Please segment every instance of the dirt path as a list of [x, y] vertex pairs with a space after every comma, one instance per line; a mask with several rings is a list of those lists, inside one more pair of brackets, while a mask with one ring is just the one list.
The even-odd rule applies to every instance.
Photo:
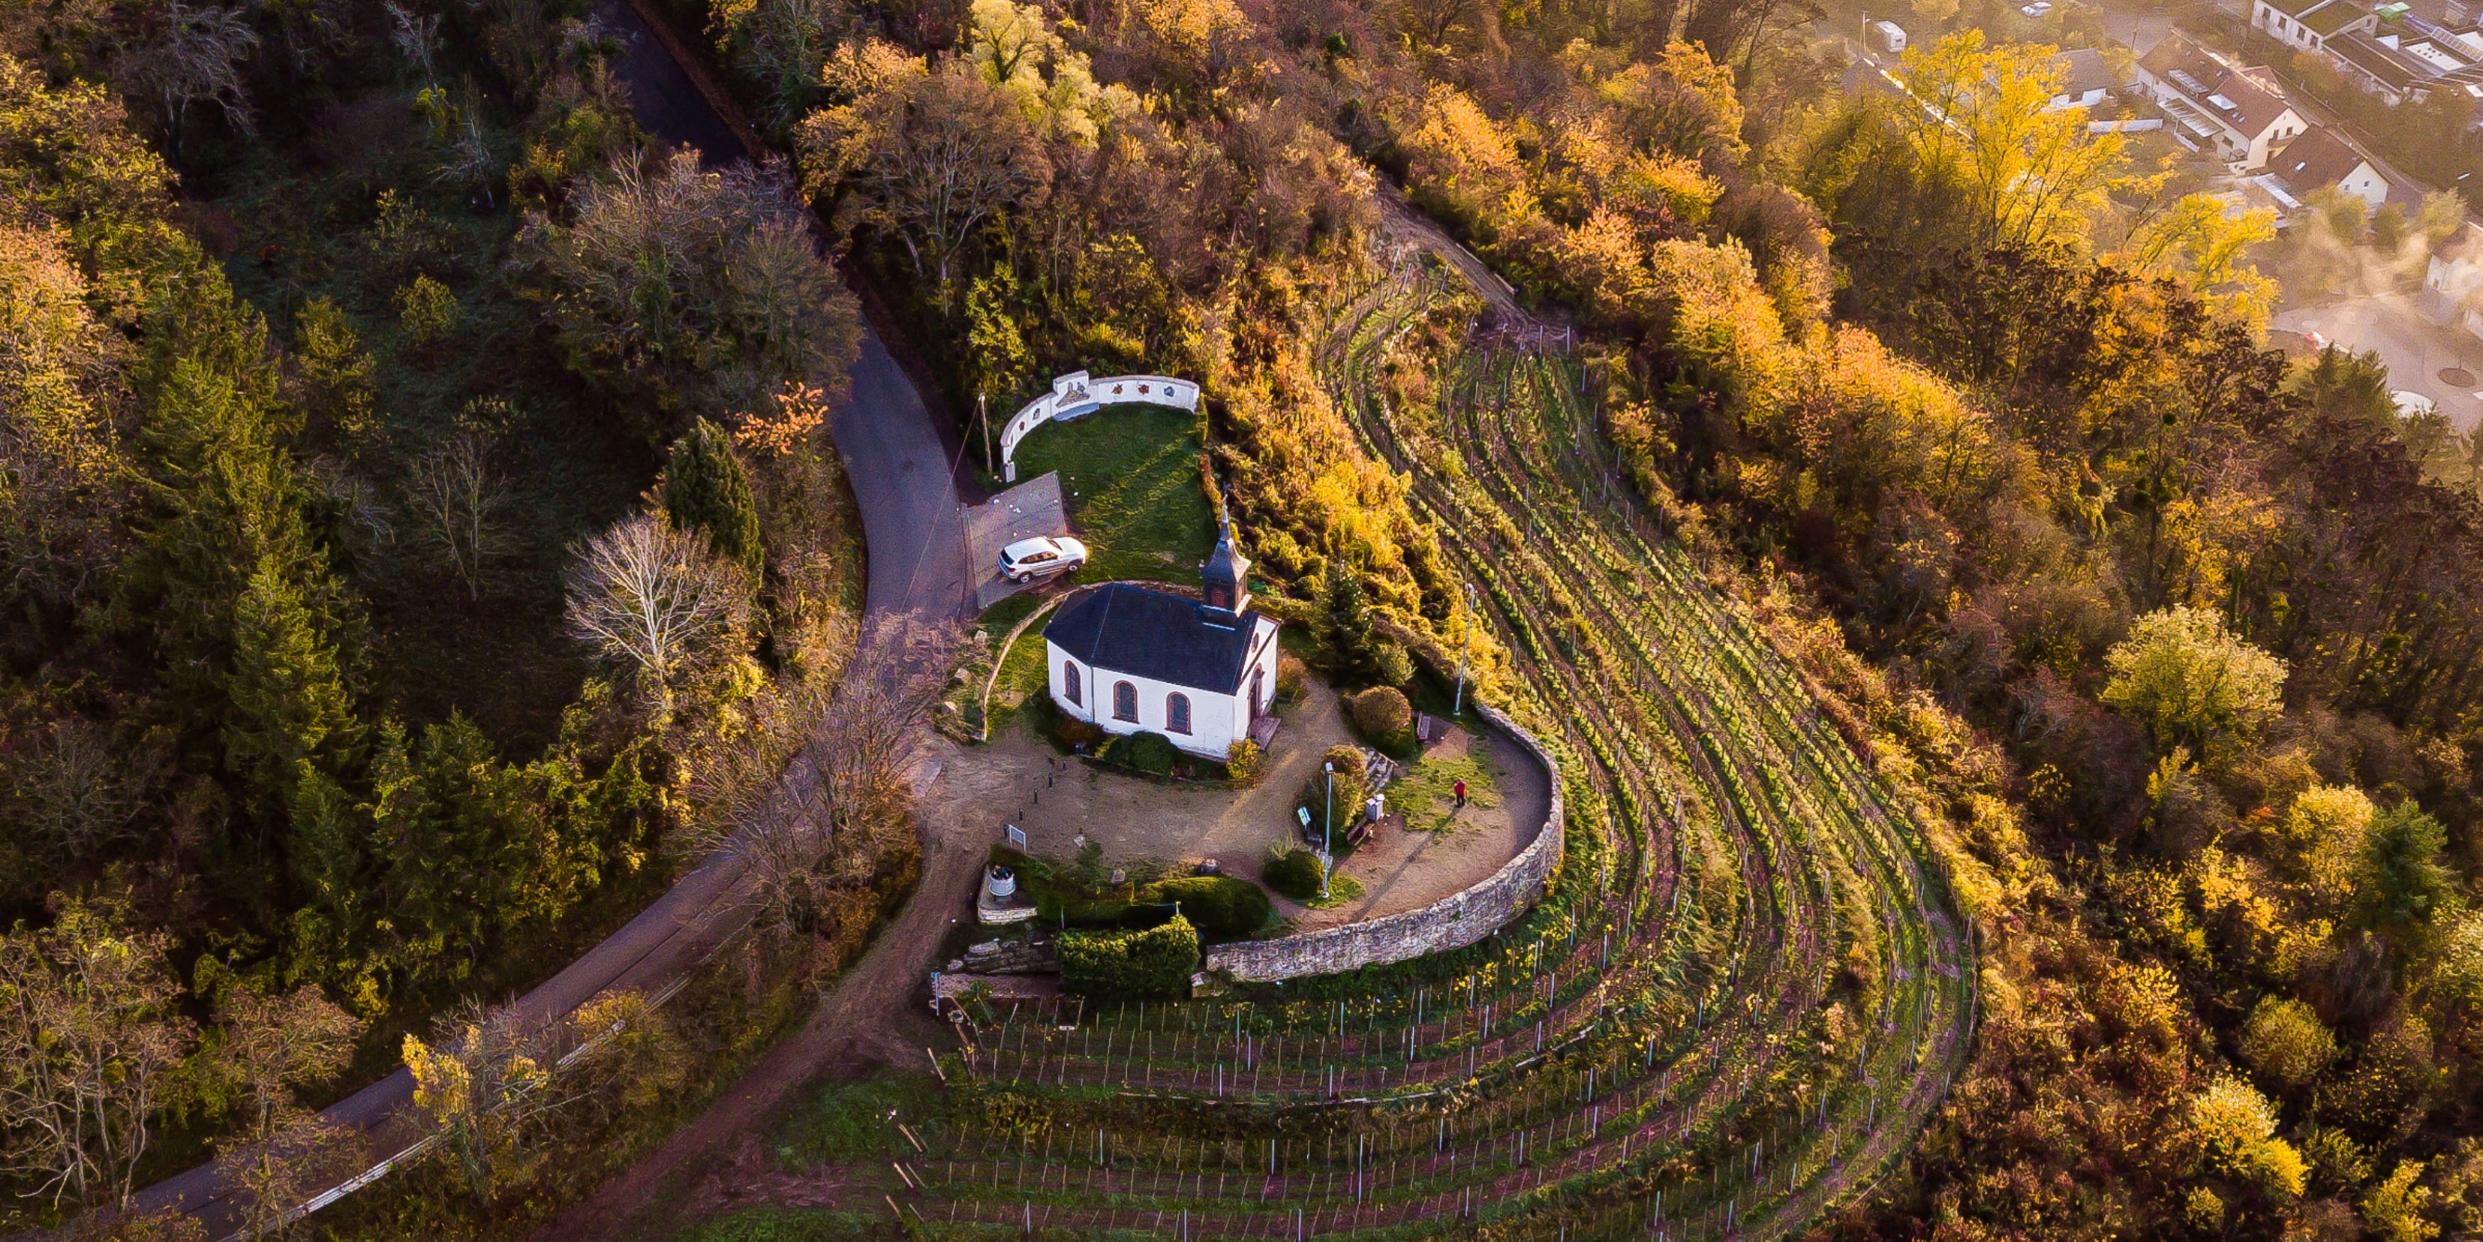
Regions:
[[[859, 1077], [877, 1067], [925, 1068], [925, 1047], [937, 1050], [948, 1035], [920, 1000], [936, 950], [953, 922], [968, 915], [988, 836], [981, 827], [927, 814], [923, 829], [922, 879], [893, 919], [877, 932], [864, 956], [836, 979], [797, 1032], [778, 1042], [731, 1087], [659, 1146], [532, 1233], [536, 1240], [664, 1237], [713, 1209], [787, 1183], [765, 1151], [763, 1139], [787, 1108], [818, 1081]], [[918, 796], [926, 796], [959, 751], [943, 740], [929, 750], [915, 780]], [[831, 1202], [834, 1188], [811, 1178], [802, 1183], [806, 1202]]]
[[1519, 302], [1514, 287], [1477, 255], [1450, 236], [1440, 224], [1409, 203], [1398, 188], [1383, 180], [1376, 194], [1381, 210], [1381, 232], [1391, 240], [1426, 251], [1458, 271], [1470, 288], [1485, 300], [1491, 311], [1491, 326], [1516, 335], [1566, 338], [1569, 327], [1562, 319], [1532, 311]]

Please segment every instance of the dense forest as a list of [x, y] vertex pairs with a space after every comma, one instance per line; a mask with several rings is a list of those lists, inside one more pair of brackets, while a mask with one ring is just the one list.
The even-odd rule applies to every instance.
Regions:
[[[1975, 1058], [1893, 1188], [1820, 1224], [1849, 1236], [2469, 1237], [2483, 1230], [2483, 738], [2483, 495], [2471, 443], [2436, 420], [2401, 422], [2376, 361], [2334, 351], [2291, 361], [2263, 346], [2264, 316], [2302, 246], [2054, 112], [2051, 49], [1952, 34], [1906, 57], [1910, 96], [1845, 93], [1798, 0], [1487, 4], [1464, 0], [669, 0], [787, 163], [715, 172], [639, 133], [612, 76], [617, 47], [584, 4], [550, 0], [250, 4], [96, 0], [0, 13], [0, 530], [9, 624], [0, 683], [0, 1155], [32, 1222], [117, 1204], [150, 1175], [215, 1152], [282, 1188], [319, 1103], [405, 1058], [436, 1081], [430, 1032], [488, 1053], [461, 1000], [519, 989], [646, 903], [774, 773], [854, 647], [860, 543], [826, 431], [862, 322], [832, 257], [882, 300], [960, 429], [1074, 367], [1196, 375], [1210, 397], [1208, 472], [1280, 596], [1350, 574], [1405, 643], [1445, 641], [1459, 610], [1456, 566], [1318, 380], [1312, 353], [1331, 314], [1376, 279], [1399, 212], [1446, 224], [1574, 340], [1633, 495], [1800, 660], [1837, 722], [1924, 813], [1986, 947]], [[910, 838], [875, 831], [784, 908], [787, 940], [850, 954], [870, 920], [829, 911], [910, 881]], [[512, 1129], [442, 1178], [486, 1205], [563, 1192]], [[2453, 204], [2379, 226], [2405, 236], [2455, 227]]]
[[636, 131], [605, 62], [617, 51], [577, 7], [20, 5], [0, 19], [0, 448], [8, 626], [0, 703], [0, 905], [15, 928], [0, 944], [10, 1202], [45, 1213], [120, 1202], [138, 1180], [217, 1150], [255, 1179], [286, 1178], [320, 1139], [304, 1109], [394, 1064], [400, 1042], [464, 1000], [521, 989], [646, 902], [706, 840], [687, 790], [787, 742], [767, 704], [835, 674], [853, 640], [861, 551], [822, 422], [858, 342], [858, 311], [818, 251], [792, 186], [770, 173], [713, 174], [656, 150]]

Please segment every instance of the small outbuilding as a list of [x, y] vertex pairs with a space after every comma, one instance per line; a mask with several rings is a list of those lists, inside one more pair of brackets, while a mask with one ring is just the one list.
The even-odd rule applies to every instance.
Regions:
[[1228, 528], [1201, 570], [1202, 593], [1199, 599], [1125, 582], [1092, 588], [1066, 603], [1044, 629], [1052, 701], [1063, 713], [1117, 736], [1154, 731], [1190, 754], [1221, 761], [1274, 705], [1279, 623], [1249, 608], [1248, 560], [1237, 551]]

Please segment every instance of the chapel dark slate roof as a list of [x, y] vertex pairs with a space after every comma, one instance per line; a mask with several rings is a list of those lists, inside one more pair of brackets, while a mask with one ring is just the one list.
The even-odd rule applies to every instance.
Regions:
[[1237, 625], [1229, 613], [1221, 625], [1210, 619], [1218, 615], [1197, 601], [1125, 583], [1111, 583], [1085, 592], [1063, 606], [1045, 628], [1044, 637], [1071, 657], [1094, 668], [1221, 694], [1238, 691], [1258, 619], [1256, 611], [1240, 615]]
[[1221, 532], [1209, 559], [1202, 565], [1202, 583], [1212, 598], [1218, 587], [1226, 588], [1226, 600], [1238, 600], [1246, 593], [1249, 562], [1235, 547], [1230, 531]]

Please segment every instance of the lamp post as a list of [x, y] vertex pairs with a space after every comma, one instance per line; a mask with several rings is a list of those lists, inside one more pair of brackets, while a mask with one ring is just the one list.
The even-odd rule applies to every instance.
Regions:
[[1325, 813], [1321, 854], [1322, 870], [1321, 896], [1324, 901], [1329, 895], [1329, 873], [1332, 868], [1333, 786], [1334, 762], [1325, 762], [1323, 766], [1325, 786]]
[[1471, 632], [1475, 619], [1476, 598], [1474, 585], [1469, 581], [1465, 588], [1468, 606], [1466, 615], [1458, 669], [1456, 694], [1452, 712], [1452, 718], [1462, 718], [1462, 699], [1471, 644]]

